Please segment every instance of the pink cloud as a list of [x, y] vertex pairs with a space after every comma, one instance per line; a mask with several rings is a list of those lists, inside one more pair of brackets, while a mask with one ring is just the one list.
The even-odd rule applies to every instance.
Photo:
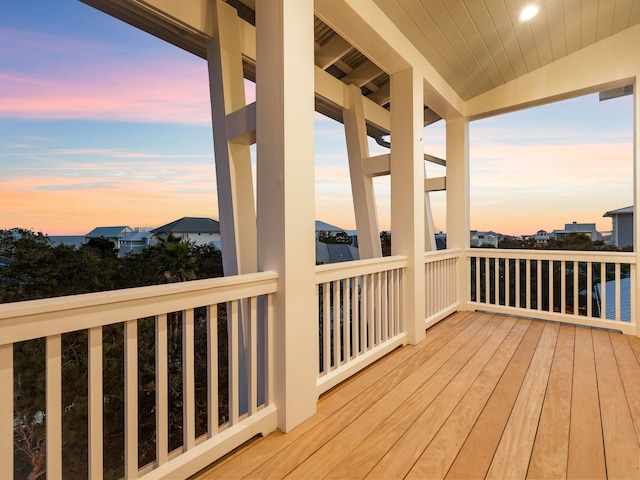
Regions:
[[124, 53], [109, 46], [55, 37], [47, 34], [0, 29], [0, 58], [2, 62], [0, 69], [0, 116], [7, 118], [46, 119], [86, 119], [145, 122], [209, 123], [211, 119], [207, 69], [205, 61], [175, 48], [159, 58], [162, 51], [146, 52], [142, 49]]
[[53, 76], [46, 78], [0, 75], [0, 116], [7, 117], [39, 119], [90, 119], [120, 121], [195, 123], [206, 124], [211, 121], [206, 70], [206, 65], [186, 63], [182, 65], [173, 65], [174, 70], [162, 65], [139, 65], [131, 64], [102, 66], [92, 71], [77, 70], [67, 77]]

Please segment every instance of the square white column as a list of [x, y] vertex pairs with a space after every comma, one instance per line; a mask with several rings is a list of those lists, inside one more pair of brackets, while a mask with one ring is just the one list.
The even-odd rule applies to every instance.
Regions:
[[458, 282], [457, 293], [460, 310], [467, 310], [467, 303], [469, 299], [469, 272], [466, 257], [469, 246], [470, 212], [469, 152], [469, 123], [465, 117], [447, 121], [446, 126], [446, 175], [447, 179], [446, 202], [447, 210], [446, 214], [447, 244], [447, 249], [460, 249], [457, 273]]
[[409, 343], [417, 345], [425, 336], [425, 268], [424, 257], [425, 235], [424, 221], [425, 216], [423, 124], [424, 107], [423, 92], [423, 79], [411, 68], [391, 75], [391, 216], [392, 254], [408, 256], [408, 266], [403, 278], [403, 320]]
[[317, 398], [316, 382], [319, 367], [317, 311], [318, 307], [315, 293], [314, 110], [314, 20], [313, 0], [261, 0], [256, 3], [257, 62], [257, 207], [259, 271], [276, 271], [279, 275], [274, 304], [275, 364], [271, 373], [275, 373], [275, 402], [278, 409], [278, 425], [281, 430], [288, 431], [315, 413]]

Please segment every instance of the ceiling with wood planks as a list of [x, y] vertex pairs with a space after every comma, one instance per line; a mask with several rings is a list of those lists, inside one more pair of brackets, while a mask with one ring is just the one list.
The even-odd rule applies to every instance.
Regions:
[[[462, 99], [467, 100], [640, 23], [640, 0], [540, 0], [536, 1], [516, 0], [373, 0], [452, 87]], [[531, 21], [521, 22], [517, 19], [526, 4], [538, 4], [540, 12]]]

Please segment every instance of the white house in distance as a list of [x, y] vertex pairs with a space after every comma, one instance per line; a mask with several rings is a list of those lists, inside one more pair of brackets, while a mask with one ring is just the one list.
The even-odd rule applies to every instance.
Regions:
[[634, 206], [629, 206], [606, 212], [603, 216], [612, 218], [612, 236], [611, 243], [618, 248], [623, 248], [627, 246], [633, 246], [633, 222]]
[[162, 239], [167, 237], [169, 233], [173, 233], [175, 236], [180, 237], [197, 245], [207, 245], [212, 243], [219, 248], [220, 242], [220, 226], [219, 222], [209, 218], [195, 217], [184, 217], [152, 230], [151, 233], [155, 234], [158, 239]]
[[551, 237], [559, 240], [563, 240], [567, 235], [572, 234], [582, 234], [587, 236], [594, 241], [599, 239], [599, 235], [595, 223], [578, 223], [574, 221], [570, 224], [565, 224], [564, 230], [553, 230]]
[[137, 227], [132, 233], [120, 240], [120, 247], [119, 256], [123, 257], [127, 255], [141, 253], [142, 251], [155, 243], [156, 237], [151, 228]]
[[540, 229], [542, 230], [537, 231], [534, 237], [536, 244], [547, 244], [550, 238], [549, 233], [544, 230]]
[[127, 226], [109, 226], [107, 227], [95, 227], [92, 231], [85, 235], [85, 241], [87, 242], [93, 238], [103, 238], [114, 243], [116, 249], [121, 249], [121, 242], [125, 237], [134, 232], [134, 230]]

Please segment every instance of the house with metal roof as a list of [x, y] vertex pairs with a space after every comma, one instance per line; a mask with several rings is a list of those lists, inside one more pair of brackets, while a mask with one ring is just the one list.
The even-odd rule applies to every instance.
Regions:
[[558, 240], [564, 240], [568, 235], [575, 234], [581, 234], [587, 236], [594, 241], [599, 239], [599, 234], [596, 227], [596, 223], [580, 223], [573, 221], [574, 222], [565, 224], [564, 229], [556, 229], [551, 232], [550, 237], [554, 238]]
[[119, 256], [123, 257], [127, 255], [142, 253], [141, 252], [145, 249], [155, 243], [156, 237], [150, 228], [135, 228], [134, 232], [121, 239], [120, 243], [121, 245], [119, 253]]
[[107, 227], [97, 227], [85, 235], [86, 242], [93, 238], [104, 238], [114, 243], [116, 249], [120, 249], [120, 241], [135, 230], [127, 226], [109, 226]]
[[169, 233], [173, 234], [197, 245], [218, 244], [221, 238], [220, 233], [220, 223], [213, 219], [201, 217], [184, 217], [150, 231], [159, 239], [165, 239]]
[[603, 216], [612, 218], [612, 226], [611, 243], [618, 248], [622, 248], [634, 245], [633, 239], [634, 239], [633, 219], [634, 215], [634, 206], [629, 206], [606, 212]]

